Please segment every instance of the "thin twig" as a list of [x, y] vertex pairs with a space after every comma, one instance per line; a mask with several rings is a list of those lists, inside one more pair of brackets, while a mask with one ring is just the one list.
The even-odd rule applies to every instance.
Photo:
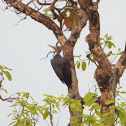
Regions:
[[124, 99], [121, 95], [119, 95], [124, 101], [126, 101], [125, 97]]
[[48, 126], [50, 126], [48, 122], [46, 121], [48, 120], [45, 120]]
[[20, 20], [14, 25], [11, 27], [14, 27], [20, 23], [21, 21], [25, 20], [27, 16], [26, 16]]
[[2, 98], [1, 94], [0, 96], [0, 98], [2, 101], [6, 101], [11, 102], [16, 99], [19, 99], [19, 96], [15, 97], [17, 98], [10, 97], [6, 98]]
[[56, 125], [57, 126], [58, 126], [59, 122], [59, 118], [58, 117], [58, 121]]
[[90, 58], [91, 52], [89, 55], [88, 53], [86, 57], [97, 66], [98, 66], [97, 63]]
[[117, 54], [111, 62], [112, 63], [113, 63], [115, 59], [116, 59], [118, 55]]
[[49, 113], [50, 117], [50, 120], [51, 126], [53, 126], [52, 118], [51, 111], [52, 111], [51, 108], [51, 102], [50, 104], [50, 115]]

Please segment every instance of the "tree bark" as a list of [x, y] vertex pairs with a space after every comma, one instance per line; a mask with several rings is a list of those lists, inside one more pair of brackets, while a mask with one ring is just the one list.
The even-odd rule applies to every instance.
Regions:
[[[62, 31], [53, 20], [52, 20], [48, 17], [32, 8], [18, 0], [4, 0], [9, 6], [14, 8], [15, 9], [20, 13], [23, 13], [27, 15], [25, 16], [29, 16], [36, 21], [44, 25], [50, 30], [52, 30], [58, 41], [61, 45], [63, 53], [63, 55], [69, 59], [70, 61], [71, 66], [72, 80], [72, 84], [71, 88], [68, 89], [68, 93], [72, 95], [70, 97], [74, 99], [80, 100], [82, 99], [79, 94], [78, 87], [78, 82], [75, 69], [73, 53], [73, 50], [78, 38], [79, 38], [81, 30], [85, 27], [86, 23], [87, 23], [88, 17], [85, 11], [81, 10], [82, 9], [77, 8], [79, 18], [77, 22], [72, 28], [71, 34], [69, 38], [70, 39], [66, 39], [66, 38]], [[69, 106], [70, 112], [70, 117], [76, 116], [77, 115], [81, 113], [79, 112], [73, 111], [72, 112], [70, 107]], [[68, 124], [71, 126], [73, 126], [73, 123], [71, 122]], [[51, 7], [51, 8], [54, 13], [53, 8], [53, 7]], [[81, 124], [81, 117], [79, 121]], [[55, 2], [53, 4], [55, 4], [56, 0]], [[51, 5], [53, 6], [55, 5]]]
[[100, 44], [100, 18], [99, 14], [97, 10], [98, 9], [98, 5], [99, 1], [98, 1], [95, 3], [94, 3], [90, 1], [87, 7], [87, 11], [89, 18], [89, 26], [90, 34], [86, 37], [86, 41], [89, 45], [89, 49], [93, 54], [94, 57], [99, 65], [99, 69], [95, 72], [96, 80], [98, 84], [101, 94], [100, 102], [101, 110], [102, 115], [106, 113], [107, 112], [111, 112], [111, 114], [114, 114], [115, 112], [115, 110], [111, 110], [108, 108], [112, 105], [114, 105], [114, 103], [107, 105], [105, 104], [110, 101], [115, 101], [115, 96], [117, 84], [124, 71], [126, 67], [126, 52], [125, 50], [121, 57], [117, 63], [114, 68], [113, 68]]
[[96, 72], [95, 74], [97, 83], [100, 88], [101, 94], [100, 103], [101, 109], [101, 113], [104, 114], [111, 111], [112, 114], [114, 114], [114, 111], [109, 109], [109, 106], [111, 105], [106, 105], [107, 102], [111, 101], [115, 101], [115, 90], [113, 90], [112, 85], [117, 85], [115, 81], [114, 74], [111, 63], [109, 61], [100, 44], [100, 18], [99, 14], [97, 10], [98, 7], [95, 7], [96, 5], [98, 6], [98, 3], [97, 3], [92, 6], [89, 6], [89, 14], [88, 12], [89, 18], [89, 24], [90, 34], [86, 37], [86, 41], [89, 45], [89, 48], [92, 53], [93, 53], [94, 57], [98, 63], [99, 64], [99, 68]]
[[[76, 7], [76, 11], [78, 12], [78, 21], [72, 27], [71, 34], [69, 38], [67, 39], [63, 33], [62, 29], [52, 20], [48, 17], [32, 8], [27, 4], [22, 3], [20, 0], [3, 0], [7, 3], [6, 4], [15, 9], [19, 12], [31, 17], [31, 18], [47, 27], [50, 30], [52, 30], [57, 39], [61, 45], [63, 53], [63, 55], [69, 59], [70, 60], [72, 77], [72, 86], [68, 89], [68, 93], [71, 94], [71, 98], [75, 99], [80, 100], [82, 99], [79, 94], [78, 87], [78, 82], [75, 69], [73, 53], [73, 50], [82, 30], [86, 25], [86, 24], [89, 19], [89, 27], [90, 33], [86, 38], [86, 42], [87, 42], [89, 46], [89, 50], [91, 51], [99, 66], [99, 69], [95, 72], [97, 82], [101, 92], [100, 104], [101, 108], [101, 113], [103, 114], [107, 112], [112, 112], [110, 113], [114, 114], [114, 110], [110, 110], [108, 106], [114, 105], [114, 103], [112, 104], [106, 105], [106, 102], [113, 101], [115, 101], [115, 95], [117, 84], [119, 81], [123, 73], [126, 68], [126, 49], [119, 60], [115, 66], [113, 68], [100, 44], [100, 18], [97, 8], [98, 10], [98, 4], [100, 0], [97, 0], [97, 2], [93, 3], [92, 0], [78, 0], [78, 5], [79, 3], [80, 8]], [[56, 14], [54, 10], [54, 6], [57, 1], [58, 0], [56, 0], [52, 2], [51, 6], [51, 10], [54, 14], [55, 17], [59, 18], [57, 14]], [[80, 112], [72, 112], [70, 108], [70, 116], [72, 117], [80, 114]], [[69, 126], [73, 126], [73, 122], [70, 122]], [[41, 4], [43, 3], [38, 2], [39, 5], [43, 5], [47, 3]], [[80, 117], [80, 119], [80, 124], [82, 121]]]

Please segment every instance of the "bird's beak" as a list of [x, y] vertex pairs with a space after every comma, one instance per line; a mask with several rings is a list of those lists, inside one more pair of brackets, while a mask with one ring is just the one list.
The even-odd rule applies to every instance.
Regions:
[[52, 48], [56, 51], [57, 49], [57, 47], [49, 45], [48, 46]]

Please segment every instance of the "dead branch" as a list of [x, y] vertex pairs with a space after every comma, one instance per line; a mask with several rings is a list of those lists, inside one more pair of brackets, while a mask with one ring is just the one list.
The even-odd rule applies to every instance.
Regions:
[[13, 100], [18, 99], [19, 99], [19, 96], [15, 97], [11, 97], [11, 96], [7, 98], [2, 98], [2, 96], [0, 94], [0, 98], [2, 101], [13, 102]]
[[57, 26], [55, 22], [50, 19], [50, 18], [39, 12], [24, 4], [20, 1], [16, 0], [15, 1], [9, 0], [4, 0], [5, 2], [15, 8], [16, 10], [29, 16], [33, 19], [37, 21], [38, 22], [39, 22], [44, 25], [49, 29], [52, 30], [55, 35], [57, 39], [60, 43], [61, 45], [65, 45], [64, 44], [66, 41], [66, 39], [61, 29]]

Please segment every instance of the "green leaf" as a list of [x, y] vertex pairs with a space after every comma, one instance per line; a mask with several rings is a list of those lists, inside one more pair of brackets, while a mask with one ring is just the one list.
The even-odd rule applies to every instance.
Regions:
[[9, 107], [13, 107], [17, 106], [17, 103], [14, 104]]
[[122, 51], [121, 50], [121, 48], [118, 48], [118, 52]]
[[109, 105], [111, 104], [116, 102], [115, 101], [111, 101], [113, 100], [109, 101], [104, 104]]
[[43, 119], [46, 119], [49, 115], [49, 111], [46, 111], [43, 115]]
[[78, 122], [79, 121], [77, 117], [78, 116], [74, 116], [69, 119], [73, 122]]
[[12, 81], [12, 77], [10, 73], [7, 71], [3, 71], [4, 73], [7, 77], [9, 81]]
[[118, 110], [121, 110], [121, 106], [116, 106], [117, 111]]
[[100, 109], [100, 105], [98, 103], [94, 105], [94, 107], [97, 111], [98, 110]]
[[118, 89], [118, 90], [122, 88], [122, 87], [121, 85]]
[[109, 106], [110, 109], [114, 109], [118, 106], [112, 105], [114, 106]]
[[113, 39], [111, 35], [110, 37], [107, 37], [108, 40], [112, 40]]
[[108, 38], [108, 33], [103, 37]]
[[9, 93], [8, 92], [7, 90], [2, 88], [1, 91], [2, 89], [5, 93]]
[[86, 94], [84, 98], [83, 97], [84, 102], [87, 102], [91, 100], [94, 95], [95, 94], [90, 92]]
[[89, 59], [88, 64], [89, 67], [91, 61]]
[[70, 104], [71, 109], [74, 109], [76, 106], [76, 102], [75, 104], [74, 102]]
[[0, 65], [0, 69], [3, 69], [3, 66]]
[[18, 126], [25, 126], [25, 123], [23, 119], [22, 123], [21, 121]]
[[38, 109], [38, 110], [43, 117], [43, 110], [42, 109]]
[[0, 64], [0, 69], [4, 69], [11, 70], [11, 71], [13, 70], [5, 66], [1, 66]]
[[80, 67], [80, 61], [77, 65], [78, 70]]
[[101, 116], [103, 117], [107, 117], [111, 115], [111, 113], [109, 112], [106, 113]]
[[86, 67], [86, 62], [82, 62], [82, 71], [85, 71]]
[[119, 111], [119, 117], [122, 125], [126, 125], [126, 115], [125, 111]]
[[24, 92], [23, 97], [29, 98], [29, 93], [25, 93]]
[[103, 37], [108, 38], [108, 33]]
[[126, 94], [125, 90], [124, 92], [123, 90], [122, 92], [119, 93]]
[[[98, 103], [94, 103], [96, 104], [93, 104], [91, 108], [88, 110], [93, 111], [95, 108], [95, 110], [99, 110], [100, 109], [100, 105]], [[95, 98], [94, 97], [94, 99], [95, 99]]]
[[8, 125], [11, 125], [13, 124], [17, 121], [13, 121], [13, 122]]
[[100, 38], [100, 40], [104, 40], [104, 38]]
[[97, 98], [93, 97], [89, 100], [91, 101], [86, 102], [85, 105], [86, 106], [90, 107], [92, 104], [96, 102]]
[[122, 52], [117, 53], [117, 55], [122, 55], [124, 51], [120, 51]]
[[96, 110], [95, 109], [95, 114], [96, 112], [97, 116], [101, 117], [102, 116], [101, 112], [100, 112]]
[[34, 125], [30, 122], [28, 122], [28, 126], [32, 126]]
[[0, 80], [0, 89], [2, 86], [2, 82]]
[[58, 112], [56, 110], [52, 110], [52, 113], [57, 114]]
[[12, 114], [11, 112], [7, 117], [11, 116]]
[[35, 106], [34, 106], [30, 108], [31, 115], [32, 114], [37, 114]]
[[7, 69], [12, 71], [13, 70], [9, 68], [5, 66], [4, 65], [4, 69]]
[[103, 45], [103, 43], [100, 43], [100, 45]]
[[115, 48], [116, 47], [114, 43], [111, 42], [112, 46]]
[[53, 13], [46, 15], [50, 18], [53, 18]]
[[115, 49], [115, 44], [112, 42], [107, 40], [107, 41], [104, 42], [107, 44], [107, 45], [109, 49], [112, 48], [112, 45]]
[[79, 61], [78, 61], [74, 64], [77, 65]]
[[47, 12], [52, 10], [49, 8], [51, 7], [47, 8], [43, 11], [46, 12], [47, 14]]

